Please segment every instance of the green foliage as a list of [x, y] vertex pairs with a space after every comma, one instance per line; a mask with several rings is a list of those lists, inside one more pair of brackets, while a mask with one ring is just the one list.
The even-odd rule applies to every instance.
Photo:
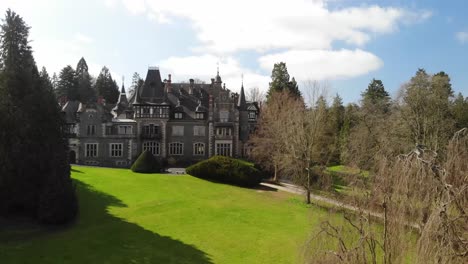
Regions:
[[389, 106], [390, 100], [389, 94], [388, 93], [385, 89], [383, 84], [381, 80], [372, 79], [371, 83], [369, 84], [367, 89], [361, 94], [362, 98], [362, 102], [363, 106], [367, 106], [371, 107], [373, 106], [377, 106], [385, 111], [387, 111]]
[[0, 216], [25, 215], [37, 218], [44, 223], [52, 224], [68, 222], [76, 216], [76, 199], [69, 173], [69, 167], [67, 157], [67, 143], [62, 131], [63, 121], [56, 99], [51, 89], [51, 83], [45, 69], [39, 74], [33, 58], [31, 48], [27, 45], [28, 32], [29, 28], [20, 16], [8, 9], [2, 28], [0, 50], [2, 66], [0, 70], [0, 111], [3, 115], [0, 119], [0, 166]]
[[451, 107], [451, 112], [453, 117], [455, 121], [455, 125], [458, 130], [463, 128], [468, 127], [468, 97], [466, 98], [465, 99], [461, 93], [459, 93], [453, 102], [452, 106]]
[[214, 156], [207, 160], [202, 161], [191, 166], [186, 169], [187, 173], [193, 176], [205, 179], [231, 184], [247, 187], [253, 187], [258, 185], [262, 180], [261, 172], [250, 163], [245, 161], [223, 156]]
[[160, 172], [161, 168], [160, 164], [155, 158], [150, 151], [143, 151], [131, 167], [132, 172], [145, 173], [151, 173]]
[[270, 83], [270, 87], [267, 94], [267, 99], [271, 97], [274, 92], [289, 91], [292, 95], [299, 98], [301, 97], [301, 93], [298, 87], [297, 83], [293, 77], [290, 82], [290, 76], [287, 70], [286, 64], [285, 62], [275, 63], [273, 68], [271, 77], [272, 81]]
[[104, 66], [96, 80], [95, 87], [96, 92], [97, 91], [98, 95], [103, 97], [106, 101], [107, 103], [114, 104], [117, 102], [120, 93], [117, 85], [115, 81], [112, 77], [110, 72], [108, 68]]
[[73, 101], [74, 100], [79, 100], [80, 96], [78, 87], [78, 83], [76, 77], [76, 73], [74, 69], [69, 65], [62, 69], [59, 75], [59, 78], [57, 86], [57, 95], [59, 98], [64, 96], [69, 100]]
[[95, 91], [92, 86], [92, 79], [88, 71], [88, 67], [86, 62], [84, 58], [81, 58], [77, 65], [76, 70], [77, 87], [79, 95], [79, 99], [80, 101], [85, 103], [90, 102], [95, 102], [96, 100], [96, 96]]

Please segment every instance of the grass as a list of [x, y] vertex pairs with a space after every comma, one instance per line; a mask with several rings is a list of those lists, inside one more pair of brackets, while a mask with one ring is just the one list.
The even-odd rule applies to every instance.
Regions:
[[241, 188], [207, 181], [185, 175], [175, 176], [160, 174], [136, 174], [129, 170], [85, 167], [73, 167], [72, 176], [76, 182], [80, 205], [80, 214], [76, 223], [60, 229], [48, 229], [38, 226], [16, 227], [0, 227], [0, 263], [295, 263], [300, 262], [301, 249], [311, 232], [315, 232], [321, 221], [325, 219], [336, 222], [342, 221], [340, 214], [331, 213], [318, 207], [304, 205], [301, 197], [282, 192]]
[[369, 171], [365, 170], [361, 170], [358, 168], [351, 167], [343, 165], [334, 165], [336, 166], [331, 166], [327, 168], [327, 171], [332, 172], [336, 172], [346, 174], [359, 174], [364, 177], [369, 177]]

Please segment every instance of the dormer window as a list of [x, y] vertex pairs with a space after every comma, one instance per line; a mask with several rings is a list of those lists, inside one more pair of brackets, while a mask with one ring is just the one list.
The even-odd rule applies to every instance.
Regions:
[[184, 114], [180, 112], [176, 112], [174, 115], [174, 118], [177, 119], [182, 119], [183, 115]]
[[248, 120], [256, 120], [256, 113], [254, 111], [250, 111], [249, 114], [248, 118], [250, 119]]
[[200, 112], [197, 112], [196, 115], [196, 119], [204, 119], [204, 113]]

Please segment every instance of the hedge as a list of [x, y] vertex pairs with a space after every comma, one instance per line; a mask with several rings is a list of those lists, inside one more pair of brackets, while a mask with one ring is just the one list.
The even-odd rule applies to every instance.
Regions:
[[262, 173], [250, 163], [240, 160], [223, 156], [214, 156], [209, 159], [197, 163], [186, 168], [186, 172], [191, 175], [196, 177], [219, 182], [241, 186], [246, 187], [253, 187], [259, 185], [262, 179]]
[[131, 167], [132, 172], [143, 173], [149, 173], [160, 172], [161, 170], [161, 166], [160, 164], [152, 154], [152, 153], [148, 151], [143, 151]]

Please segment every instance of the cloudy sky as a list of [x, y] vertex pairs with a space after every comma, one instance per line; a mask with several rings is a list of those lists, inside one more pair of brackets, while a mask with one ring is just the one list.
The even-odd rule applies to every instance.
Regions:
[[330, 84], [328, 95], [340, 94], [345, 102], [358, 101], [361, 93], [372, 78], [381, 79], [393, 96], [402, 84], [410, 79], [419, 67], [433, 73], [443, 70], [451, 76], [454, 89], [468, 95], [468, 5], [462, 0], [456, 1], [423, 0], [417, 1], [391, 0], [371, 1], [339, 0], [238, 0], [232, 1], [194, 0], [53, 0], [41, 1], [1, 0], [0, 8], [3, 14], [8, 7], [20, 14], [31, 27], [31, 42], [38, 66], [45, 66], [51, 74], [69, 64], [75, 67], [82, 55], [88, 63], [92, 74], [96, 75], [105, 64], [119, 83], [124, 75], [126, 87], [130, 84], [132, 73], [137, 72], [144, 77], [149, 66], [159, 66], [164, 78], [169, 72], [176, 81], [187, 81], [190, 77], [208, 81], [216, 74], [217, 63], [224, 82], [233, 91], [239, 91], [242, 73], [246, 88], [256, 87], [267, 90], [273, 64], [282, 61], [286, 62], [290, 75], [295, 77], [304, 90], [307, 80], [323, 80]]

